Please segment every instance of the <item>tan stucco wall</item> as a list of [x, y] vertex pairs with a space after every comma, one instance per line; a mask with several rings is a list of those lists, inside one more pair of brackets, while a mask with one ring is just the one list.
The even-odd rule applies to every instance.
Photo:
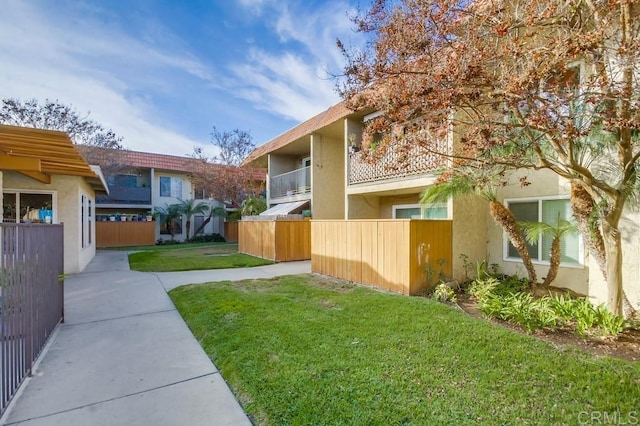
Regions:
[[356, 195], [348, 195], [347, 219], [379, 219], [379, 214], [380, 206], [379, 202], [380, 198], [378, 196]]
[[76, 273], [82, 271], [95, 254], [95, 219], [91, 223], [92, 243], [83, 248], [81, 241], [81, 217], [80, 213], [81, 195], [87, 196], [92, 202], [95, 218], [95, 193], [82, 177], [53, 175], [50, 184], [45, 184], [13, 172], [4, 172], [3, 190], [34, 190], [46, 192], [52, 192], [54, 219], [54, 223], [64, 223], [64, 273]]
[[417, 192], [416, 194], [412, 194], [389, 196], [384, 196], [380, 197], [379, 206], [379, 218], [384, 219], [389, 219], [393, 218], [393, 205], [404, 205], [419, 204], [419, 195]]
[[311, 144], [311, 157], [312, 167], [311, 172], [312, 194], [311, 202], [313, 219], [345, 219], [345, 191], [344, 140], [338, 140], [313, 134]]
[[[514, 173], [512, 178], [513, 184], [499, 190], [498, 195], [499, 202], [507, 199], [564, 195], [570, 195], [570, 187], [568, 182], [549, 171], [524, 171]], [[495, 263], [499, 265], [502, 271], [508, 274], [517, 274], [523, 277], [527, 275], [521, 262], [504, 260], [504, 242], [506, 238], [503, 234], [501, 227], [495, 223], [491, 216], [487, 215], [489, 263]], [[560, 267], [557, 277], [554, 286], [568, 288], [582, 294], [588, 294], [589, 269], [586, 256], [584, 259], [585, 265], [573, 267]], [[535, 264], [536, 271], [540, 280], [548, 273], [548, 265]], [[519, 176], [527, 176], [531, 185], [522, 188], [517, 182]]]
[[488, 206], [488, 202], [480, 197], [472, 195], [457, 197], [450, 201], [450, 214], [453, 221], [453, 278], [461, 282], [471, 278], [466, 275], [460, 255], [463, 254], [468, 256], [469, 262], [474, 263], [487, 259], [487, 251], [488, 231], [487, 226]]

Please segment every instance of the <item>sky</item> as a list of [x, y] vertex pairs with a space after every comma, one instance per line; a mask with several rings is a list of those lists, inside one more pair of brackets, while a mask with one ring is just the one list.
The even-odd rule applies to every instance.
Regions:
[[22, 99], [55, 100], [68, 105], [124, 138], [123, 145], [128, 149], [182, 156], [191, 154], [194, 147], [201, 147], [208, 156], [216, 154], [210, 136], [213, 125], [220, 131], [238, 129], [250, 131], [256, 145], [260, 145], [340, 101], [333, 76], [341, 72], [344, 60], [336, 46], [337, 37], [348, 45], [357, 46], [361, 43], [348, 16], [355, 14], [360, 3], [356, 0], [91, 0], [2, 0], [0, 19], [0, 96]]

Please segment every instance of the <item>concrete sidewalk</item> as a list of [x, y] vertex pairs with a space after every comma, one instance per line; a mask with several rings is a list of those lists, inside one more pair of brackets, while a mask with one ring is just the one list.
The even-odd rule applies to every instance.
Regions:
[[33, 377], [29, 379], [4, 417], [4, 424], [44, 425], [247, 425], [251, 424], [216, 368], [195, 339], [167, 295], [166, 290], [182, 284], [251, 278], [269, 278], [279, 275], [310, 272], [309, 261], [247, 269], [152, 274], [129, 271], [126, 252], [100, 252], [84, 272], [65, 280], [65, 323], [60, 326], [42, 357]]

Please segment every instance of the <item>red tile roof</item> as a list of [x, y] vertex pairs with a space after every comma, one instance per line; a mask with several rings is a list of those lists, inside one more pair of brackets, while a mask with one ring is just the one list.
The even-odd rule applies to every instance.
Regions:
[[[176, 171], [189, 173], [193, 172], [203, 164], [202, 160], [192, 158], [136, 151], [124, 150], [118, 151], [119, 157], [119, 163], [127, 166], [143, 168], [152, 168], [170, 171]], [[253, 179], [262, 181], [266, 180], [266, 170], [262, 169], [253, 169]], [[210, 163], [212, 167], [231, 167], [223, 165]]]
[[262, 145], [258, 147], [243, 161], [242, 165], [247, 165], [261, 157], [291, 143], [320, 129], [354, 113], [355, 112], [347, 107], [344, 101], [335, 105], [311, 118]]

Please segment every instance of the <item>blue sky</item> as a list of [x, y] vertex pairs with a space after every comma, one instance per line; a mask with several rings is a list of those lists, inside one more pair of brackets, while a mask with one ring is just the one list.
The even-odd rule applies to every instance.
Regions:
[[356, 12], [358, 0], [231, 0], [133, 0], [127, 1], [3, 0], [0, 20], [0, 93], [2, 97], [57, 99], [82, 113], [90, 112], [90, 117], [124, 137], [124, 145], [129, 149], [178, 155], [189, 155], [195, 146], [202, 146], [209, 155], [216, 153], [209, 141], [212, 125], [220, 130], [250, 129], [256, 144], [260, 145], [340, 100], [329, 73], [340, 73], [343, 59], [335, 46], [336, 38], [358, 46], [360, 42], [348, 17]]

